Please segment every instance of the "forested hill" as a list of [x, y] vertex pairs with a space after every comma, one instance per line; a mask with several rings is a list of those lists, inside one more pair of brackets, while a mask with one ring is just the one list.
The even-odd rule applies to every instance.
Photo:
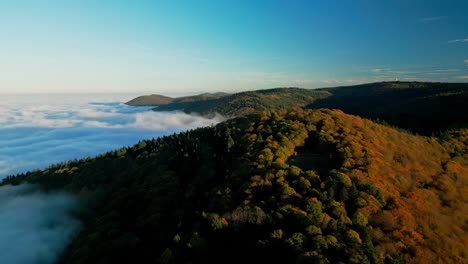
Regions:
[[337, 110], [293, 110], [266, 111], [233, 119], [218, 125], [147, 141], [93, 158], [51, 166], [48, 170], [31, 172], [4, 180], [3, 184], [37, 183], [47, 190], [56, 189], [74, 192], [81, 197], [83, 208], [79, 215], [83, 222], [83, 228], [60, 259], [62, 263], [284, 263], [466, 263], [468, 254], [466, 229], [468, 206], [466, 194], [468, 189], [468, 130], [452, 131], [437, 139], [408, 134]]
[[326, 98], [315, 101], [306, 107], [309, 108], [324, 108], [339, 109], [345, 112], [376, 120], [379, 119], [391, 124], [417, 132], [422, 133], [443, 130], [452, 127], [468, 127], [468, 108], [465, 103], [468, 102], [468, 83], [436, 83], [414, 82], [381, 82], [352, 86], [322, 89], [319, 90], [330, 92], [332, 95]]
[[211, 114], [216, 112], [228, 116], [238, 116], [254, 112], [276, 108], [300, 107], [314, 109], [322, 108], [339, 109], [347, 113], [353, 114], [379, 121], [385, 122], [415, 132], [429, 135], [434, 132], [442, 131], [448, 128], [468, 127], [468, 109], [465, 104], [468, 100], [468, 83], [438, 83], [416, 82], [379, 82], [353, 86], [317, 89], [313, 90], [296, 88], [279, 88], [238, 93], [218, 98], [211, 98], [206, 100], [180, 101], [162, 104], [154, 110], [164, 111], [182, 110], [186, 112], [193, 112], [203, 114]]
[[228, 94], [220, 92], [216, 93], [204, 93], [199, 95], [191, 96], [178, 97], [174, 98], [166, 96], [153, 94], [153, 95], [140, 96], [129, 101], [125, 104], [132, 106], [158, 106], [171, 104], [186, 103], [196, 102], [209, 100], [218, 99], [222, 97], [227, 96]]
[[163, 105], [153, 109], [157, 111], [165, 111], [182, 110], [189, 113], [210, 114], [217, 113], [229, 116], [239, 116], [251, 113], [257, 111], [272, 109], [296, 107], [304, 107], [318, 99], [326, 97], [330, 95], [328, 92], [297, 88], [275, 88], [271, 89], [243, 92], [234, 94], [216, 99], [210, 100], [190, 102], [180, 102]]

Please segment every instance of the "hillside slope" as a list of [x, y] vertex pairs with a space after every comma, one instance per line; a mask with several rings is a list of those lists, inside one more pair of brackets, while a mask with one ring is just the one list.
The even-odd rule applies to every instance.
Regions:
[[131, 100], [125, 104], [132, 106], [151, 106], [164, 105], [172, 103], [174, 100], [174, 98], [168, 97], [167, 96], [152, 94], [154, 95], [150, 95], [140, 96]]
[[217, 99], [204, 101], [188, 102], [178, 102], [162, 106], [155, 109], [157, 111], [165, 111], [182, 110], [189, 113], [210, 114], [217, 113], [229, 116], [239, 116], [251, 113], [255, 111], [260, 111], [270, 109], [297, 107], [303, 107], [313, 102], [318, 99], [326, 97], [330, 94], [325, 91], [319, 91], [297, 88], [275, 88], [273, 89], [261, 90], [237, 93]]
[[186, 103], [196, 102], [210, 100], [218, 99], [228, 95], [228, 94], [220, 92], [216, 93], [205, 93], [193, 96], [189, 96], [179, 97], [174, 98], [161, 95], [154, 95], [156, 94], [150, 95], [140, 96], [129, 101], [125, 104], [132, 106], [158, 106], [171, 104]]
[[360, 85], [322, 89], [319, 90], [330, 92], [331, 96], [313, 102], [306, 108], [324, 108], [339, 109], [347, 113], [353, 114], [368, 118], [385, 120], [388, 123], [417, 132], [422, 133], [426, 131], [432, 131], [443, 130], [449, 127], [468, 126], [468, 108], [465, 103], [468, 102], [468, 83], [436, 83], [414, 82], [380, 82]]
[[90, 159], [52, 166], [48, 169], [8, 178], [2, 184], [39, 183], [46, 189], [70, 190], [82, 197], [84, 210], [79, 214], [85, 226], [62, 257], [61, 263], [218, 263], [261, 262], [284, 263], [467, 263], [467, 239], [468, 144], [468, 130], [452, 131], [440, 139], [410, 135], [337, 110], [308, 110], [294, 109], [259, 113], [234, 119], [218, 125], [140, 143], [130, 148], [125, 148]]
[[229, 116], [239, 116], [258, 111], [295, 107], [314, 109], [322, 108], [339, 109], [345, 112], [380, 121], [419, 133], [428, 135], [432, 133], [442, 131], [448, 128], [468, 127], [468, 108], [464, 105], [468, 100], [468, 83], [438, 83], [416, 82], [379, 82], [352, 86], [317, 89], [313, 90], [297, 88], [279, 88], [238, 93], [218, 98], [209, 98], [205, 100], [182, 100], [160, 105], [155, 111], [167, 111], [182, 110], [190, 113], [209, 114], [218, 113]]

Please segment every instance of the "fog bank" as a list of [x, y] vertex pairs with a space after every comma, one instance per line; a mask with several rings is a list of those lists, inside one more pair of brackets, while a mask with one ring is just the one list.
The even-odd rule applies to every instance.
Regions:
[[0, 187], [0, 263], [5, 264], [47, 264], [54, 263], [59, 255], [70, 241], [72, 237], [78, 230], [80, 225], [78, 220], [71, 217], [70, 213], [78, 204], [76, 200], [73, 196], [62, 193], [42, 193], [36, 186], [25, 184], [18, 186], [6, 186]]
[[42, 169], [51, 164], [95, 155], [125, 146], [131, 146], [140, 140], [154, 138], [199, 127], [210, 126], [226, 119], [218, 114], [210, 118], [197, 115], [191, 115], [181, 112], [153, 112], [150, 107], [132, 107], [124, 104], [125, 98], [111, 98], [107, 96], [83, 96], [71, 95], [69, 96], [18, 96], [6, 97], [0, 104], [0, 168], [0, 179], [6, 176], [38, 168]]

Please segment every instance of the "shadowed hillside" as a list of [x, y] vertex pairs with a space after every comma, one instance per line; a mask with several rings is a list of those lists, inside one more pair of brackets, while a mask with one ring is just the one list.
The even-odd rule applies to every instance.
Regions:
[[204, 100], [182, 101], [161, 104], [155, 111], [165, 111], [182, 110], [189, 113], [212, 114], [216, 112], [228, 116], [239, 116], [258, 111], [295, 107], [299, 107], [315, 109], [320, 108], [340, 109], [347, 113], [354, 114], [427, 135], [449, 128], [468, 127], [468, 108], [464, 105], [468, 100], [468, 83], [435, 83], [413, 82], [380, 82], [367, 84], [343, 87], [317, 89], [313, 90], [297, 88], [279, 88], [238, 93], [223, 97]]
[[353, 86], [321, 89], [320, 90], [330, 92], [332, 96], [318, 100], [307, 106], [307, 108], [324, 108], [339, 109], [351, 114], [358, 115], [364, 117], [383, 120], [387, 123], [421, 133], [442, 130], [449, 127], [468, 126], [468, 109], [466, 105], [468, 101], [468, 83], [435, 83], [413, 82], [380, 82]]
[[83, 209], [79, 216], [85, 225], [62, 257], [61, 263], [220, 263], [258, 262], [269, 263], [466, 263], [468, 239], [466, 235], [468, 175], [468, 130], [450, 131], [439, 139], [412, 135], [336, 110], [311, 110], [293, 109], [258, 113], [230, 120], [219, 125], [148, 141], [96, 157], [55, 165], [46, 170], [33, 172], [4, 180], [3, 184], [40, 183], [45, 190], [58, 189], [74, 192], [82, 199]]

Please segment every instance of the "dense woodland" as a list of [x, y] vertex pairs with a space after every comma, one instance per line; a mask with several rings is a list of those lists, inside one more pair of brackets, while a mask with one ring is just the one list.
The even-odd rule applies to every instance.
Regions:
[[272, 109], [296, 107], [304, 107], [318, 99], [330, 96], [329, 92], [297, 88], [276, 88], [272, 89], [243, 92], [221, 97], [217, 99], [207, 100], [198, 100], [190, 102], [177, 102], [159, 106], [153, 110], [160, 111], [164, 111], [183, 110], [189, 113], [210, 114], [217, 113], [231, 117], [244, 115], [258, 111]]
[[466, 105], [468, 101], [468, 83], [436, 83], [414, 82], [380, 82], [353, 86], [322, 89], [319, 90], [330, 92], [332, 96], [315, 101], [306, 107], [309, 108], [322, 108], [339, 109], [347, 113], [358, 115], [362, 117], [370, 118], [377, 121], [381, 121], [419, 133], [426, 134], [442, 131], [451, 128], [468, 127], [468, 111]]
[[[159, 104], [155, 111], [166, 111], [181, 110], [191, 113], [209, 114], [218, 113], [228, 116], [239, 116], [257, 111], [295, 107], [314, 109], [324, 108], [339, 109], [347, 113], [369, 118], [377, 122], [385, 123], [409, 130], [413, 132], [428, 135], [455, 128], [468, 128], [468, 112], [465, 104], [468, 100], [468, 83], [438, 83], [416, 82], [379, 82], [366, 84], [343, 87], [317, 89], [281, 88], [245, 92], [228, 95], [224, 94], [218, 98], [201, 97], [197, 99], [180, 101], [166, 102]], [[157, 101], [152, 101], [157, 105]]]
[[436, 137], [418, 136], [335, 110], [305, 110], [297, 108], [286, 110], [268, 110], [232, 119], [218, 125], [147, 141], [98, 156], [51, 166], [47, 169], [7, 178], [2, 184], [38, 183], [46, 190], [66, 190], [79, 195], [83, 208], [75, 214], [83, 221], [83, 228], [61, 257], [61, 263], [327, 263], [466, 263], [468, 256], [467, 244], [468, 134], [468, 129], [450, 130]]

